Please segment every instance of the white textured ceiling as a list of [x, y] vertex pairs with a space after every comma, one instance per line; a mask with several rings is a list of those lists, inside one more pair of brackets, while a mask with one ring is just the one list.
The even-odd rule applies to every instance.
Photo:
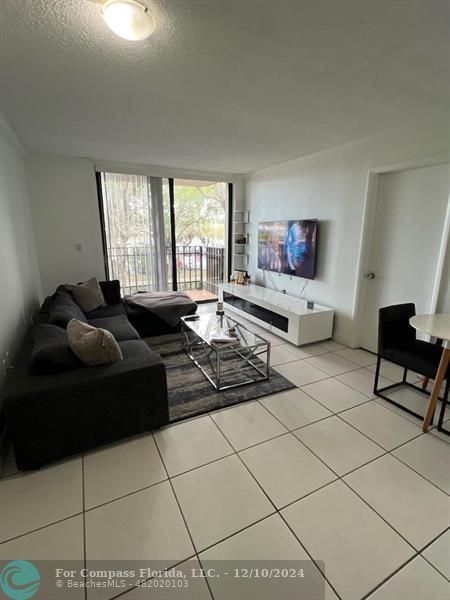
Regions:
[[104, 26], [99, 7], [88, 0], [0, 0], [0, 108], [29, 150], [112, 160], [237, 173], [246, 172], [349, 141], [361, 138], [449, 108], [448, 24], [449, 2], [438, 0], [149, 0], [157, 21], [156, 33], [142, 44], [119, 39]]

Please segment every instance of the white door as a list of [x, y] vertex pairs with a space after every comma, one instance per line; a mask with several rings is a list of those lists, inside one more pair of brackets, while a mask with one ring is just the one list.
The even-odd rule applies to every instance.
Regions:
[[380, 175], [373, 241], [370, 256], [370, 266], [367, 274], [366, 299], [361, 336], [361, 347], [371, 351], [377, 351], [378, 308], [403, 302], [415, 302], [417, 313], [430, 312], [432, 295], [436, 274], [436, 268], [441, 245], [449, 195], [449, 165], [438, 165], [423, 168]]

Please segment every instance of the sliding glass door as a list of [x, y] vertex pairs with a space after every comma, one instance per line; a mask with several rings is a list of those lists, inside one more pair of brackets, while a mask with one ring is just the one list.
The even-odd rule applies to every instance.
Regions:
[[167, 271], [165, 250], [166, 245], [162, 204], [162, 179], [137, 175], [109, 173], [100, 173], [104, 241], [108, 275], [109, 279], [120, 279], [123, 295], [142, 291], [167, 289]]
[[223, 182], [217, 182], [182, 179], [175, 179], [173, 187], [175, 223], [176, 258], [178, 289], [189, 291], [190, 295], [197, 301], [217, 300], [218, 284], [224, 281], [227, 212], [228, 194], [227, 184]]
[[226, 226], [230, 200], [228, 183], [218, 182], [162, 178], [139, 175], [101, 172], [97, 174], [100, 210], [102, 221], [106, 271], [109, 279], [120, 279], [123, 295], [144, 291], [178, 290], [187, 292], [197, 302], [217, 299], [218, 284], [224, 280], [227, 236]]

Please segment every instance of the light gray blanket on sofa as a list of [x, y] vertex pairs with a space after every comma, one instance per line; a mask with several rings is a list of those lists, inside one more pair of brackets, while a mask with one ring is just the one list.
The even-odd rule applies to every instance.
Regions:
[[181, 317], [194, 313], [197, 305], [185, 292], [143, 292], [125, 297], [127, 303], [144, 308], [165, 322], [172, 327], [176, 327], [180, 323]]

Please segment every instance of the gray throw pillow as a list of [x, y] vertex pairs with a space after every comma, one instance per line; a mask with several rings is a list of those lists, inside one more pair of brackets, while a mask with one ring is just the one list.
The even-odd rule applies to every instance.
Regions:
[[65, 286], [71, 293], [75, 301], [83, 312], [90, 312], [105, 304], [105, 300], [97, 278], [93, 277], [85, 282], [75, 285], [66, 284]]
[[86, 323], [73, 319], [67, 324], [67, 334], [70, 347], [74, 353], [81, 361], [85, 366], [93, 366], [111, 363], [123, 359], [122, 353], [119, 346], [112, 333], [104, 329], [94, 327]]

